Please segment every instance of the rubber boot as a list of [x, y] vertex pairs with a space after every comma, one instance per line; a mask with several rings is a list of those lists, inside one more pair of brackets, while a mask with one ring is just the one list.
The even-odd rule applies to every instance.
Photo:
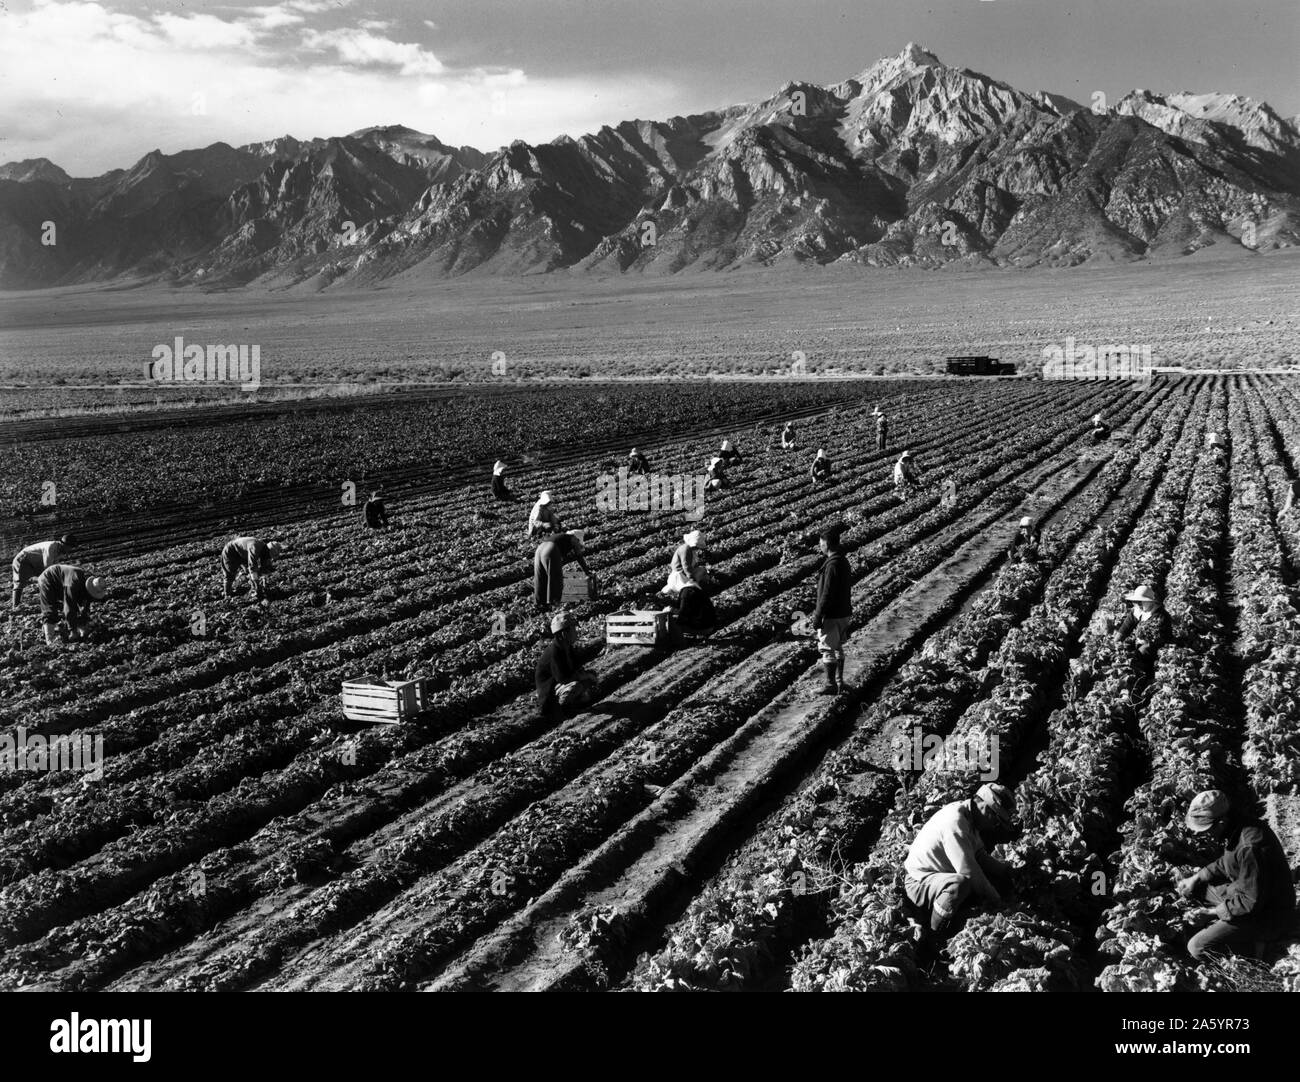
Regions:
[[17, 588], [12, 590], [11, 607], [11, 611], [18, 611], [19, 607], [21, 593], [21, 589]]
[[833, 695], [838, 693], [838, 689], [836, 681], [836, 663], [833, 661], [828, 661], [823, 663], [826, 676], [826, 682], [818, 693], [828, 695]]
[[47, 623], [43, 625], [44, 629], [44, 634], [46, 645], [51, 646], [57, 646], [59, 642], [55, 625]]
[[837, 659], [836, 668], [836, 672], [839, 686], [842, 691], [847, 689], [844, 677], [844, 671], [845, 659], [841, 657]]

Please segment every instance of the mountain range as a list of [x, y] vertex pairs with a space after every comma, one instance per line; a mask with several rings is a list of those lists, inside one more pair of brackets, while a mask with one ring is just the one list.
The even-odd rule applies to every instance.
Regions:
[[234, 148], [223, 143], [170, 155], [154, 150], [130, 168], [76, 179], [45, 158], [0, 165], [0, 288], [16, 289], [144, 276], [205, 287], [370, 284], [397, 274], [669, 273], [793, 262], [925, 266], [1068, 266], [1090, 261], [1175, 257], [1218, 243], [1264, 251], [1300, 244], [1300, 127], [1263, 103], [1232, 95], [1133, 91], [1109, 109], [1082, 105], [1058, 94], [1024, 92], [976, 72], [947, 66], [923, 47], [913, 44], [835, 86], [790, 82], [765, 101], [661, 121], [630, 120], [585, 136], [532, 145], [519, 140], [492, 153], [455, 146], [402, 126], [375, 127], [328, 139], [283, 138]]

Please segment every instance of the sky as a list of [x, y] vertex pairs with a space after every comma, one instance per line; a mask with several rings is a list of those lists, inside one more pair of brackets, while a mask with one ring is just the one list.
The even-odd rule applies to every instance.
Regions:
[[0, 162], [46, 156], [76, 177], [128, 166], [155, 147], [169, 153], [222, 141], [235, 145], [291, 134], [300, 138], [339, 135], [372, 125], [403, 124], [451, 143], [490, 150], [516, 139], [542, 143], [563, 134], [577, 136], [626, 119], [660, 119], [766, 98], [789, 80], [838, 83], [916, 41], [953, 67], [973, 69], [1026, 91], [1051, 90], [1090, 105], [1099, 91], [1111, 106], [1133, 88], [1230, 92], [1266, 101], [1285, 117], [1300, 114], [1300, 3], [1295, 0], [772, 0], [174, 0], [0, 0]]

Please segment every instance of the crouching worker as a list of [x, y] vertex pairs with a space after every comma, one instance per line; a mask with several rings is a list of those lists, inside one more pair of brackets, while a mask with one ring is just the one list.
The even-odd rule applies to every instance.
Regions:
[[575, 652], [577, 621], [572, 614], [555, 614], [550, 623], [551, 638], [541, 653], [535, 668], [535, 677], [538, 700], [538, 717], [548, 720], [553, 719], [562, 706], [590, 703], [594, 695], [596, 680], [595, 675], [579, 665]]
[[819, 484], [829, 483], [833, 470], [832, 464], [824, 449], [818, 449], [816, 456], [812, 464], [810, 473], [813, 480]]
[[999, 783], [983, 784], [972, 798], [944, 805], [924, 824], [909, 849], [905, 862], [905, 894], [912, 904], [929, 915], [929, 930], [936, 935], [946, 935], [960, 906], [973, 895], [995, 909], [1002, 906], [1002, 891], [1010, 887], [1010, 866], [988, 854], [982, 835], [1005, 829], [1013, 822], [1015, 802], [1010, 791]]
[[551, 605], [560, 603], [563, 593], [565, 563], [575, 559], [586, 575], [591, 575], [591, 571], [584, 559], [584, 532], [575, 530], [547, 538], [536, 549], [534, 571], [535, 600], [537, 612], [547, 612]]
[[818, 645], [826, 676], [826, 682], [820, 690], [820, 694], [836, 694], [843, 689], [844, 667], [843, 642], [850, 636], [852, 571], [841, 544], [842, 526], [836, 524], [825, 529], [819, 536], [819, 546], [824, 558], [818, 570], [817, 600], [812, 619], [812, 626], [817, 631]]
[[37, 579], [45, 569], [61, 562], [64, 555], [74, 548], [75, 543], [72, 534], [65, 534], [61, 538], [32, 544], [23, 548], [15, 555], [12, 565], [12, 585], [11, 610], [18, 611], [22, 592], [27, 582]]
[[103, 600], [107, 593], [107, 586], [102, 576], [93, 576], [83, 568], [65, 564], [54, 564], [44, 570], [38, 578], [37, 583], [46, 645], [55, 646], [58, 642], [58, 625], [61, 620], [67, 623], [69, 641], [83, 640], [90, 617], [92, 602]]
[[1216, 920], [1191, 938], [1187, 947], [1192, 958], [1198, 962], [1210, 955], [1239, 954], [1257, 958], [1266, 944], [1287, 934], [1295, 915], [1295, 896], [1287, 857], [1277, 837], [1265, 822], [1251, 816], [1235, 814], [1226, 795], [1216, 789], [1199, 793], [1191, 802], [1185, 821], [1188, 829], [1223, 843], [1223, 852], [1220, 858], [1177, 884], [1178, 893], [1190, 898], [1205, 897]]
[[1029, 561], [1037, 559], [1041, 537], [1040, 531], [1033, 523], [1030, 517], [1021, 517], [1017, 531], [1008, 549], [1008, 558], [1012, 561], [1022, 560]]
[[380, 489], [371, 492], [367, 501], [363, 508], [365, 525], [369, 529], [387, 529], [389, 522], [385, 505]]
[[781, 449], [788, 450], [796, 449], [796, 434], [792, 422], [787, 421], [785, 424], [781, 434]]
[[675, 599], [679, 604], [678, 622], [684, 629], [705, 630], [716, 624], [716, 613], [708, 591], [711, 583], [704, 565], [703, 553], [704, 539], [701, 531], [693, 530], [683, 535], [683, 543], [674, 552], [668, 581], [663, 594]]
[[721, 456], [713, 456], [709, 461], [706, 468], [707, 477], [706, 488], [712, 490], [719, 490], [731, 487], [727, 475], [727, 463]]
[[249, 536], [238, 536], [227, 543], [222, 552], [221, 559], [224, 576], [223, 597], [231, 599], [235, 582], [241, 573], [246, 573], [251, 583], [253, 596], [258, 600], [267, 600], [269, 596], [268, 576], [274, 568], [274, 561], [281, 551], [280, 543], [274, 541], [268, 542]]
[[630, 451], [627, 458], [627, 469], [629, 475], [648, 475], [650, 471], [650, 465], [646, 456], [638, 448], [634, 447]]

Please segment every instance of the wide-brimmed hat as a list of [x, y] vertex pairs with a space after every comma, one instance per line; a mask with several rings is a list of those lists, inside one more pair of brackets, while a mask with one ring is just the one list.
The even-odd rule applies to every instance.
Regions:
[[549, 504], [551, 501], [551, 497], [549, 491], [542, 491], [537, 499], [537, 503], [543, 505]]
[[1208, 445], [1213, 447], [1222, 445], [1222, 437], [1216, 432], [1211, 432], [1208, 436]]
[[872, 415], [880, 415], [883, 413], [878, 405], [873, 408]]
[[60, 543], [65, 547], [73, 547], [76, 543], [76, 539], [74, 535], [70, 533], [66, 533], [59, 538]]
[[1148, 586], [1142, 585], [1132, 591], [1124, 596], [1124, 601], [1137, 602], [1148, 602], [1158, 604], [1158, 598], [1154, 591]]
[[816, 458], [823, 458], [827, 457], [826, 453], [824, 449], [819, 448], [816, 454]]
[[558, 633], [568, 627], [577, 625], [576, 617], [571, 613], [560, 613], [551, 618], [550, 625], [550, 629], [553, 634]]
[[1032, 525], [1031, 517], [1025, 516], [1020, 519], [1019, 525], [1022, 527], [1028, 527]]
[[1200, 833], [1209, 829], [1217, 822], [1225, 817], [1229, 810], [1229, 802], [1227, 797], [1221, 790], [1208, 790], [1198, 793], [1192, 800], [1185, 819], [1186, 827], [1193, 832]]
[[688, 547], [695, 548], [702, 547], [704, 540], [703, 532], [697, 529], [688, 532], [683, 536], [683, 540]]
[[728, 439], [723, 439], [721, 446], [721, 450], [726, 451], [730, 451], [734, 450], [732, 442]]
[[629, 453], [630, 456], [634, 456], [639, 454], [639, 451], [637, 447], [632, 447]]
[[497, 460], [494, 464], [493, 470], [494, 474], [502, 474], [507, 468], [506, 464], [501, 460]]
[[900, 456], [900, 458], [911, 458], [912, 456], [910, 450], [904, 450]]
[[980, 808], [994, 820], [1002, 824], [1009, 824], [1014, 818], [1015, 804], [1011, 791], [1004, 785], [997, 783], [986, 783], [977, 790], [975, 799]]
[[279, 554], [284, 547], [282, 543], [278, 541], [273, 540], [266, 543], [268, 551], [274, 554]]
[[86, 581], [86, 590], [90, 597], [95, 600], [101, 600], [107, 595], [108, 587], [105, 579], [101, 576], [91, 576]]
[[585, 529], [574, 529], [567, 531], [573, 538], [575, 538], [580, 546], [584, 544], [586, 531]]

